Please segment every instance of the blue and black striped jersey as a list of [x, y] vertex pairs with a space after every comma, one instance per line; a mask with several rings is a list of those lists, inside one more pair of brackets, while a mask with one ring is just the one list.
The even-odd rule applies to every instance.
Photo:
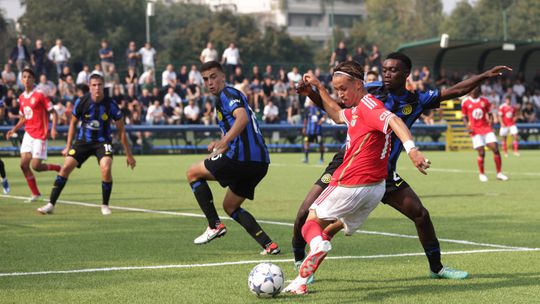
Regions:
[[111, 122], [120, 120], [122, 118], [122, 114], [117, 104], [113, 100], [108, 97], [104, 97], [102, 101], [98, 103], [94, 102], [90, 94], [86, 94], [86, 95], [76, 100], [73, 110], [73, 116], [77, 118], [81, 123], [78, 133], [76, 138], [77, 142], [96, 143], [111, 142]]
[[309, 105], [305, 110], [305, 115], [304, 119], [305, 123], [306, 133], [307, 136], [320, 135], [322, 134], [322, 127], [319, 123], [322, 118], [326, 113], [315, 105]]
[[263, 137], [261, 133], [255, 116], [249, 105], [245, 96], [239, 91], [231, 87], [226, 87], [220, 92], [218, 101], [216, 103], [216, 114], [219, 126], [223, 133], [227, 134], [235, 122], [233, 112], [236, 110], [246, 111], [248, 118], [248, 123], [242, 132], [228, 144], [229, 148], [225, 155], [231, 159], [243, 162], [257, 162], [270, 163], [268, 151]]

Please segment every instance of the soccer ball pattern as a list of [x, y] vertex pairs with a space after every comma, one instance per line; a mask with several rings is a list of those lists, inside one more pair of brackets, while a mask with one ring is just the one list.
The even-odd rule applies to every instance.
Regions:
[[280, 293], [283, 287], [284, 282], [284, 278], [283, 273], [280, 267], [274, 264], [270, 263], [262, 263], [255, 266], [250, 273], [248, 279], [248, 286], [252, 293], [256, 294], [259, 297], [274, 297]]

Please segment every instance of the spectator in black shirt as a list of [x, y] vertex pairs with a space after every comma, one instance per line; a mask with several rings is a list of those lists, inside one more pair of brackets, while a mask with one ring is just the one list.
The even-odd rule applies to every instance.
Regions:
[[347, 59], [348, 52], [344, 41], [340, 41], [337, 48], [334, 51], [331, 56], [330, 63], [329, 65], [333, 67], [342, 62], [346, 61]]
[[368, 57], [366, 53], [364, 52], [363, 47], [358, 47], [356, 50], [355, 54], [353, 55], [352, 59], [357, 62], [363, 66], [367, 65], [368, 63], [367, 57], [368, 59]]
[[38, 39], [35, 43], [35, 48], [32, 52], [31, 60], [34, 67], [34, 69], [37, 77], [38, 79], [40, 75], [45, 74], [46, 76], [46, 66], [45, 66], [47, 58], [47, 53], [45, 49], [42, 44], [42, 41]]

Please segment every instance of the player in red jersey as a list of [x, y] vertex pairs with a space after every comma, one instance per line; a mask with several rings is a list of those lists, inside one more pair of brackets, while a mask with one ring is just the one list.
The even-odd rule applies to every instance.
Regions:
[[300, 267], [298, 276], [284, 291], [296, 294], [307, 293], [307, 280], [316, 270], [331, 248], [331, 242], [323, 236], [323, 229], [338, 220], [343, 223], [346, 235], [351, 235], [358, 229], [381, 200], [385, 192], [385, 180], [387, 176], [388, 157], [390, 150], [391, 130], [402, 141], [413, 164], [424, 174], [430, 163], [415, 146], [410, 131], [402, 120], [385, 108], [383, 103], [367, 92], [363, 84], [360, 65], [352, 61], [346, 61], [336, 66], [333, 76], [332, 85], [347, 108], [342, 110], [329, 94], [319, 80], [312, 73], [304, 74], [304, 82], [316, 86], [321, 95], [325, 111], [337, 123], [346, 124], [348, 128], [344, 161], [334, 173], [329, 186], [312, 205], [302, 230], [303, 237], [310, 246], [310, 252]]
[[507, 140], [508, 132], [513, 138], [513, 152], [515, 156], [519, 156], [518, 149], [518, 130], [516, 125], [517, 115], [517, 109], [511, 105], [511, 97], [506, 97], [503, 104], [499, 107], [498, 112], [500, 124], [500, 135], [502, 138], [502, 144], [503, 150], [505, 157], [508, 157], [508, 153]]
[[487, 182], [489, 178], [485, 175], [484, 168], [485, 146], [486, 146], [493, 151], [497, 174], [497, 179], [504, 181], [508, 180], [508, 177], [502, 173], [501, 169], [502, 165], [501, 157], [498, 148], [497, 139], [491, 127], [492, 120], [491, 111], [491, 103], [485, 98], [480, 96], [480, 88], [476, 87], [462, 103], [462, 107], [463, 121], [469, 130], [472, 137], [473, 146], [478, 152], [478, 156], [477, 161], [480, 173], [479, 178], [481, 182]]
[[41, 195], [31, 168], [37, 172], [48, 171], [60, 171], [61, 165], [47, 164], [42, 162], [47, 159], [47, 138], [49, 130], [49, 114], [52, 114], [52, 126], [50, 130], [51, 139], [55, 139], [57, 133], [56, 130], [57, 114], [48, 98], [41, 93], [34, 90], [35, 76], [34, 71], [26, 67], [22, 73], [22, 82], [24, 87], [24, 91], [19, 97], [20, 113], [21, 117], [16, 125], [6, 134], [6, 138], [11, 138], [24, 124], [25, 128], [25, 132], [20, 150], [21, 159], [20, 166], [26, 179], [32, 195], [26, 202], [33, 202], [39, 199]]

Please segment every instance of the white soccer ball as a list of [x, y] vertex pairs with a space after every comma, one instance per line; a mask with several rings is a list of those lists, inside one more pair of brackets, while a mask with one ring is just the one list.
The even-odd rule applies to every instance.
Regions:
[[248, 279], [248, 285], [251, 292], [255, 294], [259, 297], [274, 297], [280, 293], [283, 288], [284, 280], [283, 272], [280, 267], [274, 264], [270, 263], [261, 263], [254, 267], [250, 273]]

